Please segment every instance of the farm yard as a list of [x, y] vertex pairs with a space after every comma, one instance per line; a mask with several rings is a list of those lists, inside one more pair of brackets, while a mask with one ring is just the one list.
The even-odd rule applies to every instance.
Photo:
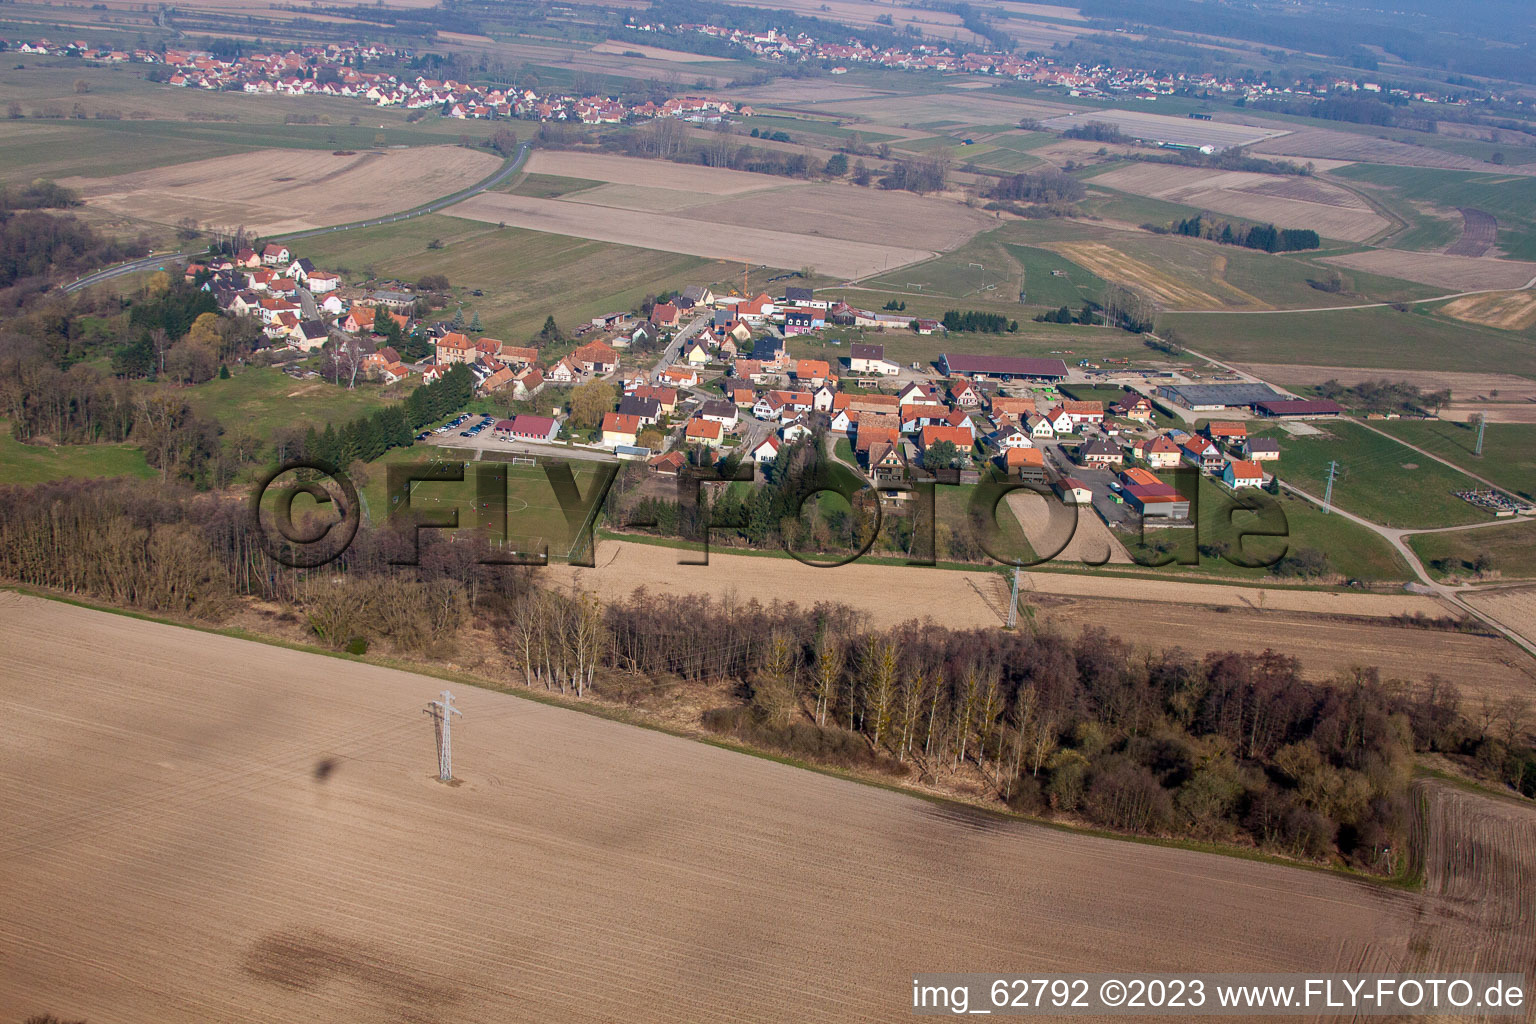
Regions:
[[265, 151], [258, 158], [244, 155], [226, 156], [104, 178], [69, 178], [59, 183], [79, 190], [88, 204], [117, 214], [160, 223], [174, 223], [184, 217], [231, 230], [242, 225], [249, 230], [269, 234], [350, 222], [409, 209], [467, 187], [489, 176], [502, 162], [492, 154], [454, 146], [362, 152], [301, 150]]
[[1309, 228], [1326, 238], [1364, 242], [1388, 228], [1388, 222], [1365, 202], [1347, 190], [1317, 178], [1285, 177], [1232, 171], [1216, 172], [1201, 168], [1136, 163], [1087, 178], [1092, 184], [1260, 222], [1271, 222], [1283, 228]]
[[[988, 817], [504, 694], [456, 686], [455, 786], [436, 782], [430, 724], [420, 710], [443, 681], [9, 594], [0, 621], [0, 683], [13, 723], [1, 757], [0, 928], [32, 937], [7, 960], [0, 1012], [15, 1020], [43, 1005], [73, 1017], [202, 1021], [231, 1015], [369, 1021], [431, 1018], [449, 1009], [457, 1020], [887, 1020], [908, 1010], [904, 979], [914, 963], [969, 964], [989, 956], [1168, 972], [1195, 960], [1207, 970], [1403, 970], [1426, 949], [1410, 939], [1437, 900], [1283, 866], [1081, 835]], [[1464, 940], [1501, 958], [1522, 956], [1518, 904]], [[423, 919], [433, 920], [431, 949], [419, 945]], [[1490, 909], [1523, 897], [1500, 888]], [[997, 913], [997, 893], [1011, 893], [1011, 913]], [[1130, 871], [1141, 881], [1133, 890], [1113, 883]]]

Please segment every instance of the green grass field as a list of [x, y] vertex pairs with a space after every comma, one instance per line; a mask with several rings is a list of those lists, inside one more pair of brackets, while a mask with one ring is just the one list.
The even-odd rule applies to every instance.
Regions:
[[1489, 423], [1485, 431], [1483, 456], [1475, 456], [1477, 429], [1476, 425], [1445, 420], [1390, 420], [1371, 423], [1397, 438], [1427, 450], [1467, 470], [1528, 498], [1536, 498], [1536, 424]]
[[596, 180], [537, 173], [529, 173], [518, 179], [515, 175], [505, 183], [497, 187], [497, 191], [505, 191], [511, 194], [541, 198], [552, 198], [600, 186], [603, 182]]
[[271, 367], [252, 367], [233, 373], [229, 380], [215, 379], [180, 390], [176, 394], [188, 401], [196, 415], [215, 419], [225, 426], [226, 435], [250, 434], [266, 443], [280, 427], [314, 424], [320, 430], [328, 424], [340, 424], [388, 403], [381, 388], [374, 384], [361, 384], [350, 390], [320, 379], [296, 380]]
[[1333, 170], [1330, 174], [1352, 181], [1389, 187], [1402, 199], [1430, 202], [1454, 214], [1455, 207], [1471, 207], [1486, 211], [1498, 219], [1497, 245], [1514, 259], [1536, 259], [1536, 177], [1498, 173], [1493, 167], [1486, 173], [1362, 164], [1355, 164]]
[[1156, 318], [1159, 332], [1174, 328], [1186, 345], [1217, 358], [1242, 362], [1334, 365], [1389, 370], [1445, 370], [1510, 373], [1536, 377], [1536, 333], [1496, 330], [1415, 311], [1401, 313], [1387, 306], [1365, 309], [1283, 314], [1221, 314], [1162, 313]]
[[1327, 433], [1319, 437], [1295, 437], [1276, 431], [1283, 453], [1275, 469], [1282, 481], [1290, 482], [1319, 497], [1323, 496], [1330, 461], [1337, 461], [1340, 468], [1331, 493], [1335, 505], [1383, 525], [1401, 528], [1429, 528], [1491, 521], [1491, 516], [1456, 497], [1454, 491], [1476, 487], [1474, 480], [1358, 424], [1341, 421], [1318, 422], [1317, 426]]
[[0, 420], [0, 483], [7, 484], [29, 485], [64, 479], [128, 476], [149, 479], [158, 473], [146, 463], [142, 450], [133, 444], [66, 445], [47, 447], [21, 443], [13, 437], [8, 423]]
[[[1189, 531], [1148, 531], [1149, 541], [1166, 534], [1166, 540], [1178, 546], [1173, 550], [1198, 556], [1198, 565], [1169, 565], [1164, 572], [1257, 581], [1273, 574], [1272, 563], [1290, 553], [1306, 549], [1323, 552], [1332, 571], [1347, 578], [1375, 582], [1412, 579], [1412, 571], [1386, 540], [1369, 530], [1336, 515], [1326, 515], [1308, 501], [1288, 495], [1263, 496], [1274, 501], [1283, 517], [1284, 534], [1277, 536], [1242, 536], [1246, 531], [1281, 526], [1280, 522], [1261, 523], [1256, 513], [1234, 508], [1232, 492], [1212, 477], [1201, 476], [1198, 535]], [[1266, 564], [1253, 567], [1234, 565], [1213, 550], [1219, 547], [1229, 551], [1232, 557]], [[1212, 554], [1199, 553], [1194, 545], [1212, 547]]]
[[[460, 529], [481, 528], [489, 521], [498, 532], [502, 506], [495, 501], [483, 506], [477, 499], [477, 473], [485, 466], [498, 477], [497, 489], [504, 486], [506, 530], [509, 543], [517, 551], [534, 552], [546, 544], [552, 561], [566, 558], [574, 537], [541, 463], [538, 467], [490, 461], [467, 463], [463, 481], [420, 481], [412, 484], [411, 507], [430, 513], [457, 511]], [[394, 449], [368, 467], [367, 481], [360, 489], [371, 525], [385, 523], [394, 506], [387, 486], [389, 466], [463, 462], [474, 455], [424, 444], [403, 449]], [[585, 495], [595, 476], [592, 462], [576, 459], [569, 462], [578, 489]]]
[[[375, 275], [413, 281], [426, 274], [445, 274], [455, 291], [454, 304], [462, 303], [467, 317], [479, 313], [486, 335], [509, 341], [525, 340], [538, 331], [549, 314], [566, 330], [605, 311], [634, 308], [647, 296], [690, 284], [724, 279], [740, 270], [718, 261], [508, 227], [502, 228], [438, 214], [393, 224], [324, 236], [308, 255], [320, 264], [369, 270]], [[484, 293], [477, 298], [469, 293], [477, 289]], [[428, 248], [434, 238], [442, 247]]]
[[1420, 534], [1409, 537], [1409, 544], [1431, 573], [1438, 578], [1449, 576], [1467, 576], [1474, 573], [1479, 559], [1486, 559], [1487, 567], [1508, 579], [1536, 578], [1536, 522], [1521, 521], [1494, 525], [1484, 529]]

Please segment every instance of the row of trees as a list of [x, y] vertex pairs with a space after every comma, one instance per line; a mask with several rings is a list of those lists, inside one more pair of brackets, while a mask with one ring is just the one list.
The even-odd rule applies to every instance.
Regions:
[[953, 333], [969, 332], [990, 333], [1008, 333], [1017, 332], [1018, 324], [1016, 320], [1011, 320], [1004, 315], [979, 311], [959, 311], [951, 310], [944, 313], [941, 322], [946, 331]]
[[[539, 588], [531, 569], [479, 564], [489, 549], [475, 532], [453, 539], [366, 527], [339, 561], [308, 573], [275, 565], [260, 550], [242, 502], [120, 479], [0, 489], [0, 578], [156, 611], [218, 619], [249, 595], [291, 610], [319, 642], [356, 651], [382, 640], [403, 651], [450, 657], [469, 618], [491, 626], [514, 679], [527, 686], [624, 699], [670, 686], [727, 683], [732, 697], [704, 720], [714, 728], [792, 753], [858, 761], [938, 784], [982, 785], [999, 801], [1035, 814], [1063, 815], [1126, 831], [1235, 841], [1311, 859], [1341, 859], [1369, 871], [1392, 872], [1407, 844], [1407, 789], [1414, 750], [1438, 750], [1500, 772], [1514, 785], [1536, 791], [1536, 758], [1528, 744], [1529, 717], [1517, 700], [1464, 713], [1453, 690], [1432, 677], [1415, 687], [1384, 681], [1365, 669], [1322, 684], [1302, 679], [1296, 660], [1271, 652], [1193, 657], [1177, 650], [1148, 656], [1097, 630], [1073, 638], [1047, 631], [953, 630], [916, 622], [876, 631], [846, 606], [745, 603], [690, 597], [686, 613], [643, 592], [605, 604], [588, 595]], [[395, 565], [419, 543], [419, 565]]]
[[1223, 244], [1240, 246], [1273, 253], [1317, 249], [1322, 244], [1318, 233], [1311, 229], [1278, 229], [1272, 224], [1253, 225], [1247, 228], [1235, 227], [1229, 222], [1212, 220], [1202, 213], [1193, 217], [1173, 222], [1171, 226], [1161, 229], [1149, 225], [1149, 230], [1211, 240]]

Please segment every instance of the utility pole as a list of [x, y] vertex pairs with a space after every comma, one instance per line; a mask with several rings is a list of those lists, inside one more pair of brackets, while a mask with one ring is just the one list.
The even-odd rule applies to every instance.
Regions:
[[439, 781], [452, 781], [451, 720], [452, 715], [463, 715], [460, 711], [452, 706], [453, 697], [447, 689], [441, 692], [442, 701], [430, 701], [425, 711], [433, 718], [436, 728], [439, 765]]
[[1011, 595], [1007, 618], [1007, 628], [1011, 630], [1016, 628], [1019, 593], [1020, 567], [1015, 565], [1013, 571]]
[[1474, 455], [1480, 457], [1483, 453], [1484, 436], [1487, 419], [1485, 413], [1479, 415], [1478, 428], [1478, 433], [1474, 453]]
[[1322, 505], [1322, 514], [1328, 514], [1331, 506], [1331, 494], [1336, 473], [1337, 467], [1337, 461], [1330, 461], [1329, 468], [1329, 473]]

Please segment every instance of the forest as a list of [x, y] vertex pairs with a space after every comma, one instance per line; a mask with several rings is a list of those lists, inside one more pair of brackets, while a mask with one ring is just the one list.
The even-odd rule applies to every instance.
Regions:
[[1529, 795], [1536, 794], [1536, 766], [1524, 705], [1464, 710], [1454, 689], [1431, 675], [1412, 681], [1387, 680], [1365, 667], [1326, 681], [1304, 680], [1295, 660], [1272, 651], [1218, 653], [1200, 659], [1175, 649], [1148, 653], [1095, 629], [1071, 636], [1045, 628], [954, 630], [919, 621], [875, 631], [847, 607], [687, 599], [687, 614], [642, 592], [609, 601], [543, 584], [536, 569], [478, 564], [486, 549], [479, 536], [422, 537], [420, 566], [405, 569], [390, 562], [416, 541], [407, 533], [365, 528], [337, 562], [308, 572], [276, 565], [263, 553], [241, 501], [121, 479], [0, 488], [0, 579], [201, 622], [224, 622], [255, 597], [312, 642], [359, 656], [375, 647], [435, 662], [455, 659], [470, 629], [490, 640], [503, 658], [501, 683], [643, 708], [647, 700], [674, 690], [715, 695], [699, 726], [749, 746], [958, 793], [1018, 812], [1127, 833], [1226, 843], [1382, 875], [1399, 875], [1411, 815], [1409, 787], [1417, 752], [1437, 751]]

